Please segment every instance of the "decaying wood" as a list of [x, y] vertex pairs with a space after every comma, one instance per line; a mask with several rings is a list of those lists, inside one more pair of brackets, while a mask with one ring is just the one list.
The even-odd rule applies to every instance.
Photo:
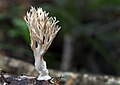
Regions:
[[[54, 79], [53, 81], [52, 79], [47, 81], [43, 80], [39, 81], [39, 79], [38, 81], [36, 77], [24, 76], [16, 76], [5, 74], [1, 74], [0, 77], [0, 85], [7, 85], [5, 84], [10, 85], [120, 85], [120, 77], [109, 76], [105, 75], [104, 76], [102, 75], [93, 75], [89, 74], [77, 75], [73, 73], [69, 73], [67, 72], [63, 73], [61, 72], [63, 75], [63, 79], [61, 78], [60, 80], [58, 79], [59, 82], [56, 82], [56, 79], [54, 83]], [[61, 81], [63, 82], [65, 83], [61, 83]], [[57, 84], [54, 84], [55, 82]]]
[[[50, 71], [50, 76], [54, 77], [53, 78], [52, 80], [51, 78], [50, 84], [54, 83], [54, 82], [58, 83], [56, 81], [58, 80], [60, 84], [61, 85], [120, 85], [120, 79], [119, 75], [118, 77], [110, 75], [106, 75], [90, 74], [84, 74], [69, 72], [64, 72], [52, 70], [48, 70]], [[2, 82], [6, 80], [8, 81], [8, 84], [9, 82], [9, 79], [11, 83], [12, 81], [12, 84], [10, 84], [7, 85], [34, 85], [36, 84], [30, 84], [31, 83], [35, 83], [37, 81], [36, 85], [42, 85], [41, 83], [49, 83], [49, 81], [39, 81], [35, 79], [37, 79], [36, 77], [37, 73], [34, 69], [34, 66], [28, 63], [18, 60], [8, 57], [4, 56], [0, 56], [0, 68], [7, 71], [9, 73], [9, 71], [14, 69], [16, 68], [15, 72], [19, 71], [19, 69], [26, 68], [24, 67], [28, 66], [27, 69], [20, 70], [20, 71], [19, 75], [25, 74], [23, 75], [27, 75], [29, 76], [14, 76], [10, 74], [8, 76], [8, 74], [4, 74], [5, 80], [4, 80], [3, 76], [2, 78], [0, 73], [0, 82], [1, 84], [0, 85], [3, 85]], [[14, 83], [16, 82], [15, 78], [19, 80], [18, 83], [19, 84], [13, 84]], [[25, 82], [30, 83], [28, 84], [21, 84], [22, 82], [25, 83]], [[48, 84], [42, 84], [45, 85], [50, 85]], [[11, 63], [13, 65], [8, 65]], [[23, 78], [22, 80], [19, 78]], [[3, 61], [5, 62], [2, 62]], [[15, 64], [17, 65], [14, 65]], [[31, 70], [32, 69], [34, 70]]]
[[9, 74], [4, 74], [1, 70], [0, 75], [0, 85], [61, 85], [58, 83], [60, 83], [58, 79], [56, 78], [52, 78], [49, 80], [37, 80], [37, 77], [27, 76], [22, 75], [24, 76], [17, 76]]
[[51, 84], [47, 81], [43, 80], [44, 81], [39, 81], [35, 78], [30, 77], [26, 76], [17, 76], [19, 77], [10, 75], [4, 74], [2, 76], [1, 74], [0, 81], [0, 85], [49, 85]]

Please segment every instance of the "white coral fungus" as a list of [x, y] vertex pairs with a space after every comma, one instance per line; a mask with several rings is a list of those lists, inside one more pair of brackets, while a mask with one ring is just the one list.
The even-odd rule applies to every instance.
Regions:
[[33, 7], [32, 6], [29, 12], [27, 12], [27, 14], [24, 18], [26, 22], [29, 29], [30, 35], [31, 45], [31, 49], [33, 50], [35, 61], [35, 68], [39, 73], [38, 80], [49, 80], [51, 77], [50, 78], [48, 70], [46, 64], [46, 63], [43, 58], [44, 53], [45, 53], [51, 44], [58, 31], [60, 30], [60, 27], [57, 25], [56, 24], [60, 21], [56, 21], [56, 20], [55, 16], [54, 18], [52, 17], [48, 17], [48, 13], [49, 14], [48, 12], [47, 14], [45, 10], [44, 12], [42, 8], [38, 8], [36, 9]]

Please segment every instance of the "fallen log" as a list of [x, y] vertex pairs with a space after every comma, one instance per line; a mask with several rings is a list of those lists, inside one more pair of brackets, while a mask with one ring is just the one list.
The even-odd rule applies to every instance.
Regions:
[[[107, 75], [95, 74], [91, 74], [83, 73], [85, 74], [70, 72], [63, 72], [49, 69], [50, 73], [50, 76], [54, 77], [48, 81], [38, 81], [37, 78], [38, 73], [34, 70], [34, 66], [32, 64], [24, 62], [24, 61], [19, 60], [5, 56], [0, 56], [0, 68], [3, 69], [3, 72], [0, 73], [0, 85], [6, 85], [7, 82], [7, 85], [53, 85], [55, 84], [53, 83], [58, 83], [54, 85], [119, 85], [120, 85], [120, 77], [118, 76]], [[14, 69], [12, 68], [17, 69], [14, 71], [19, 71], [19, 74], [10, 74], [10, 72]], [[4, 73], [5, 70], [8, 73]], [[18, 76], [21, 75], [23, 76]], [[22, 75], [23, 74], [25, 75]]]

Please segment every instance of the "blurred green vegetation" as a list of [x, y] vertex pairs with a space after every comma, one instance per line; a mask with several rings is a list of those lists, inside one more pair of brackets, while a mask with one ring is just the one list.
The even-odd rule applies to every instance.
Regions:
[[[50, 11], [50, 16], [56, 16], [57, 18], [60, 22], [59, 24], [62, 28], [60, 33], [59, 36], [63, 36], [57, 41], [63, 40], [61, 39], [65, 34], [67, 34], [71, 35], [74, 41], [75, 47], [79, 47], [79, 49], [75, 48], [76, 53], [74, 56], [72, 64], [74, 68], [71, 69], [77, 69], [77, 67], [80, 71], [84, 70], [81, 68], [83, 68], [89, 72], [92, 71], [88, 68], [91, 68], [88, 63], [89, 61], [87, 58], [91, 56], [95, 59], [95, 61], [99, 67], [101, 73], [116, 74], [120, 74], [120, 56], [119, 58], [120, 50], [120, 44], [119, 46], [120, 38], [120, 0], [55, 0], [51, 3], [46, 3], [38, 5], [38, 3], [34, 3], [35, 6], [42, 6], [45, 11], [46, 9], [49, 13]], [[29, 36], [27, 27], [23, 19], [24, 12], [25, 14], [26, 12], [26, 8], [19, 6], [11, 6], [11, 8], [7, 9], [6, 12], [0, 13], [0, 31], [4, 32], [6, 37], [4, 38], [8, 38], [9, 41], [17, 38], [24, 41], [24, 42], [29, 43]], [[49, 58], [45, 57], [52, 68], [53, 64], [56, 68], [60, 68], [56, 65], [60, 64], [61, 54], [61, 50], [60, 53], [58, 47], [52, 46], [46, 55]], [[1, 45], [7, 41], [8, 40], [2, 40]], [[60, 45], [62, 44], [56, 41], [52, 43], [58, 43], [56, 44]], [[53, 51], [55, 50], [58, 50], [55, 54]], [[27, 49], [25, 48], [23, 47], [23, 49]], [[51, 49], [55, 48], [54, 49], [54, 50]], [[55, 57], [52, 56], [54, 55]]]
[[20, 17], [20, 13], [18, 13], [24, 9], [19, 9], [18, 11], [19, 6], [17, 9], [17, 6], [15, 10], [15, 7], [13, 11], [13, 8], [12, 7], [9, 9], [7, 10], [13, 13], [4, 13], [4, 12], [0, 14], [0, 18], [1, 22], [0, 25], [1, 23], [1, 29], [4, 29], [5, 33], [6, 31], [7, 36], [11, 37], [12, 38], [19, 37], [24, 38], [22, 39], [28, 42], [29, 40], [29, 33], [25, 22], [24, 21], [23, 17]]
[[[118, 54], [120, 49], [119, 46], [115, 47], [114, 45], [120, 41], [120, 35], [119, 31], [120, 25], [119, 26], [120, 20], [120, 0], [94, 0], [90, 1], [86, 0], [59, 0], [61, 1], [55, 0], [54, 4], [43, 5], [43, 6], [45, 9], [50, 11], [50, 13], [54, 13], [51, 15], [57, 16], [57, 17], [60, 21], [60, 25], [62, 26], [62, 30], [63, 34], [69, 33], [73, 38], [75, 40], [79, 39], [81, 37], [87, 40], [88, 41], [86, 42], [91, 44], [93, 49], [95, 49], [98, 54], [103, 57], [104, 60], [111, 65], [112, 68], [118, 73], [120, 73], [120, 59]], [[111, 54], [114, 52], [116, 52], [116, 54]], [[117, 50], [113, 50], [115, 49], [119, 49]], [[81, 49], [85, 48], [83, 47], [84, 48], [79, 48]], [[98, 57], [97, 55], [96, 58]], [[81, 61], [80, 59], [79, 62]], [[81, 56], [83, 56], [82, 54]], [[77, 59], [79, 59], [78, 57]], [[104, 69], [103, 67], [102, 69]]]

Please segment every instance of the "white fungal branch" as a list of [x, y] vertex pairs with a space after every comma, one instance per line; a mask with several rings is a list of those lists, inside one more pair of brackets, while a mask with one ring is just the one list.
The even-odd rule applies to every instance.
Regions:
[[49, 75], [48, 68], [47, 70], [46, 63], [43, 58], [44, 53], [45, 53], [51, 44], [58, 31], [60, 30], [60, 27], [57, 25], [56, 24], [60, 21], [56, 21], [56, 20], [55, 16], [54, 18], [52, 17], [48, 17], [48, 14], [50, 14], [45, 12], [47, 11], [43, 11], [42, 8], [38, 8], [36, 9], [33, 7], [32, 6], [29, 12], [27, 12], [27, 14], [24, 18], [26, 22], [29, 29], [31, 42], [31, 49], [33, 50], [35, 61], [35, 68], [39, 73], [40, 74], [38, 78], [38, 80], [47, 80], [51, 78]]

